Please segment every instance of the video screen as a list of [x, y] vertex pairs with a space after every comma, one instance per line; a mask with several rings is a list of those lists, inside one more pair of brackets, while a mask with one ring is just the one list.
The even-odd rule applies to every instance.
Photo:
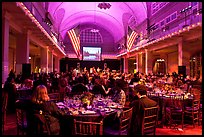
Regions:
[[101, 47], [83, 47], [83, 60], [86, 61], [101, 61]]

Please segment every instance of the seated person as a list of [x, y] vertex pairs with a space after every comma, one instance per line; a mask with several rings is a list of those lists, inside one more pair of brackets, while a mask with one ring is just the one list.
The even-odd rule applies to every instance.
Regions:
[[88, 88], [82, 83], [79, 83], [75, 84], [72, 88], [71, 93], [76, 94], [82, 94], [83, 92], [87, 92], [88, 90]]
[[133, 85], [134, 82], [139, 82], [140, 81], [139, 74], [137, 73], [135, 73], [133, 78], [131, 80], [129, 84], [129, 85]]
[[52, 135], [59, 135], [60, 131], [60, 125], [59, 121], [62, 117], [64, 114], [56, 105], [54, 102], [48, 101], [50, 100], [47, 92], [47, 88], [43, 85], [40, 85], [36, 87], [36, 89], [33, 94], [30, 102], [27, 103], [30, 105], [27, 105], [27, 114], [28, 130], [28, 134], [41, 134], [43, 133], [39, 133], [39, 129], [38, 128], [39, 126], [34, 119], [35, 119], [35, 114], [40, 114], [45, 118], [48, 123], [49, 128], [51, 136]]
[[114, 82], [114, 86], [110, 91], [109, 95], [112, 95], [112, 99], [113, 101], [118, 103], [122, 105], [123, 107], [125, 105], [126, 99], [126, 95], [124, 91], [123, 89], [122, 91], [123, 86], [122, 88], [121, 80], [119, 79], [118, 79]]
[[130, 104], [130, 107], [133, 107], [132, 119], [130, 129], [130, 135], [141, 135], [142, 129], [142, 123], [143, 115], [144, 111], [143, 110], [144, 106], [146, 108], [157, 106], [157, 102], [156, 102], [153, 100], [147, 97], [147, 93], [145, 85], [143, 85], [139, 84], [135, 86], [135, 88], [134, 92], [135, 96], [139, 96], [137, 97], [139, 98], [135, 97]]
[[105, 95], [106, 97], [109, 91], [106, 91], [106, 90], [102, 83], [102, 79], [98, 78], [99, 79], [95, 79], [95, 81], [94, 85], [92, 89], [92, 93], [95, 94], [100, 94], [105, 97]]

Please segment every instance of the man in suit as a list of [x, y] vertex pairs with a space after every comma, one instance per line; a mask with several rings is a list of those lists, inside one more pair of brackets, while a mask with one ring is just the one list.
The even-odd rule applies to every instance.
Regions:
[[133, 85], [134, 82], [139, 82], [140, 81], [139, 74], [139, 73], [135, 73], [133, 78], [131, 80], [129, 84], [132, 85]]
[[142, 129], [142, 122], [144, 110], [143, 108], [145, 107], [146, 108], [152, 107], [158, 105], [156, 104], [158, 103], [153, 100], [147, 97], [147, 95], [146, 86], [144, 85], [139, 84], [135, 86], [134, 91], [134, 95], [138, 97], [135, 97], [133, 101], [130, 103], [130, 107], [133, 107], [132, 119], [130, 129], [130, 135], [141, 135]]

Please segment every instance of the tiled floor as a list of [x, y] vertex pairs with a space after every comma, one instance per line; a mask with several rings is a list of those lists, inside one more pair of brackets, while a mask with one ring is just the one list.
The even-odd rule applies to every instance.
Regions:
[[[157, 128], [156, 131], [156, 135], [202, 135], [202, 126], [196, 126], [194, 129], [193, 126], [189, 125], [187, 126], [182, 130], [175, 129], [171, 129], [165, 127], [165, 126], [162, 128]], [[5, 131], [3, 135], [17, 135], [16, 123], [16, 119], [15, 114], [9, 114], [7, 117], [7, 122], [5, 126]]]

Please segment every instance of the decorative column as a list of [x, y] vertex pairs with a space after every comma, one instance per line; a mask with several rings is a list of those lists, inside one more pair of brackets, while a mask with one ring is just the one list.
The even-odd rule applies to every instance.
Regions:
[[145, 50], [145, 73], [148, 74], [148, 73], [152, 74], [153, 64], [153, 60], [152, 51], [150, 51], [146, 49]]
[[53, 72], [53, 56], [52, 52], [48, 51], [48, 63], [49, 61], [48, 68], [48, 72]]
[[139, 70], [139, 66], [138, 68], [139, 62], [139, 56], [137, 52], [136, 57], [136, 64], [134, 65], [136, 65], [135, 69], [136, 67], [136, 72], [140, 71]]
[[9, 69], [8, 71], [9, 67], [9, 19], [7, 15], [6, 14], [8, 13], [4, 13], [2, 19], [2, 83], [6, 83], [5, 82], [8, 76], [9, 72]]
[[190, 64], [189, 59], [190, 61], [190, 55], [189, 51], [186, 50], [183, 43], [183, 39], [181, 38], [178, 43], [178, 66], [186, 66], [186, 75], [190, 75]]
[[59, 57], [55, 56], [54, 59], [54, 71], [60, 72], [60, 61]]
[[41, 59], [41, 66], [40, 64], [41, 68], [41, 72], [48, 73], [48, 48], [41, 48], [41, 55], [40, 53]]
[[138, 53], [138, 63], [137, 61], [138, 68], [138, 70], [141, 74], [142, 72], [142, 62], [143, 62], [142, 58], [143, 60], [142, 56], [142, 52]]
[[124, 73], [128, 73], [128, 58], [126, 57], [124, 57]]
[[27, 30], [24, 30], [23, 33], [19, 33], [17, 36], [16, 49], [16, 74], [22, 73], [22, 64], [26, 64], [29, 63], [29, 33], [31, 33]]

